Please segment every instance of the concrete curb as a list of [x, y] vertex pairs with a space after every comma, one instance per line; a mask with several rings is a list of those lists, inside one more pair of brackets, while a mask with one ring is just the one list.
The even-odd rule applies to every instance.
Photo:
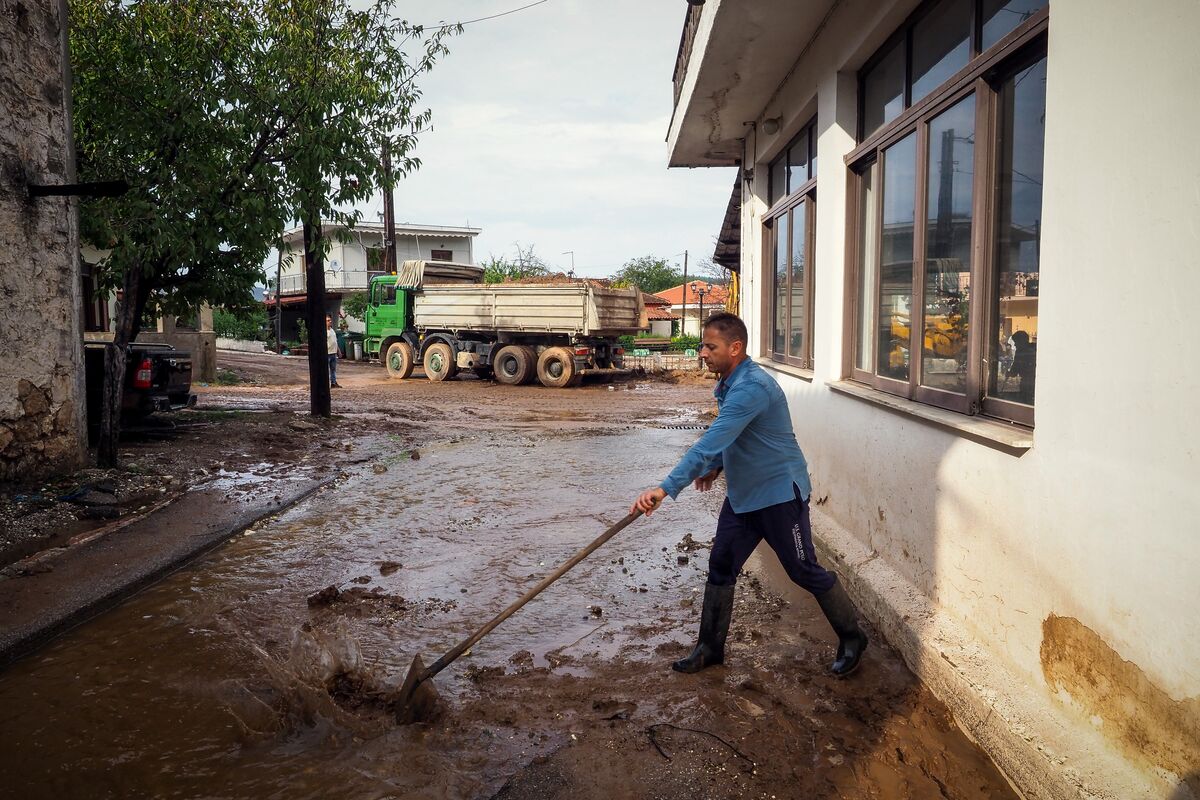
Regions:
[[183, 493], [176, 501], [102, 538], [94, 539], [51, 558], [37, 559], [38, 565], [49, 567], [46, 571], [0, 581], [0, 668], [24, 657], [56, 637], [115, 606], [201, 556], [262, 519], [297, 504], [334, 480], [329, 478], [281, 482], [273, 486], [270, 497], [231, 501], [222, 490], [200, 490]]

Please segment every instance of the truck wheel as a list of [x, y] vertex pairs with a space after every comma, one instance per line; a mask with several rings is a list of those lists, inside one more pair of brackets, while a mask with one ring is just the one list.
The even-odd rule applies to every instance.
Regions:
[[533, 346], [525, 345], [521, 345], [520, 349], [526, 353], [528, 359], [529, 367], [528, 374], [521, 383], [524, 384], [531, 384], [537, 377], [537, 372], [536, 368], [538, 357], [537, 351]]
[[574, 355], [569, 349], [561, 347], [552, 347], [543, 351], [538, 359], [537, 366], [537, 375], [540, 382], [544, 385], [551, 388], [562, 388], [572, 385], [578, 375], [574, 360]]
[[513, 345], [509, 345], [500, 349], [493, 361], [494, 376], [498, 383], [512, 386], [528, 383], [534, 372], [535, 362], [527, 348]]
[[429, 346], [424, 355], [424, 367], [427, 377], [432, 381], [441, 381], [452, 379], [458, 373], [451, 347], [443, 342], [438, 342]]
[[389, 378], [402, 380], [411, 377], [414, 368], [415, 360], [413, 348], [407, 342], [399, 341], [391, 344], [387, 349], [384, 362], [388, 372]]

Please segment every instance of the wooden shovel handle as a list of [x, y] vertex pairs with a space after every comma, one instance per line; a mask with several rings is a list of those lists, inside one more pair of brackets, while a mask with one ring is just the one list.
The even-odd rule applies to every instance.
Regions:
[[424, 670], [417, 682], [423, 682], [431, 678], [455, 660], [496, 627], [593, 552], [612, 538], [642, 515], [643, 511], [635, 510], [610, 528], [541, 581], [524, 595], [462, 642]]

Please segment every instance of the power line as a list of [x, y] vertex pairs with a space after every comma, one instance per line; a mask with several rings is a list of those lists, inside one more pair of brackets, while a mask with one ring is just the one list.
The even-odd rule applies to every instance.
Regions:
[[536, 0], [536, 1], [520, 7], [496, 14], [474, 19], [461, 21], [456, 23], [442, 24], [434, 26], [421, 26], [424, 28], [439, 29], [457, 27], [498, 18], [519, 12], [547, 2], [549, 0]]

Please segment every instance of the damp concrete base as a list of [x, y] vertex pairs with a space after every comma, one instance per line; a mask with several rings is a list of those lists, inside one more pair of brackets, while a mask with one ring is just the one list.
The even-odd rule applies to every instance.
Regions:
[[[962, 730], [982, 747], [1018, 792], [1026, 797], [1053, 800], [1130, 800], [1145, 798], [1187, 800], [1195, 795], [1166, 775], [1147, 775], [1122, 758], [1096, 730], [1055, 713], [1027, 681], [1009, 671], [974, 641], [965, 629], [832, 518], [813, 507], [813, 532], [819, 555], [837, 570], [861, 609], [929, 689], [949, 708]], [[769, 566], [775, 559], [763, 558], [754, 562]]]

